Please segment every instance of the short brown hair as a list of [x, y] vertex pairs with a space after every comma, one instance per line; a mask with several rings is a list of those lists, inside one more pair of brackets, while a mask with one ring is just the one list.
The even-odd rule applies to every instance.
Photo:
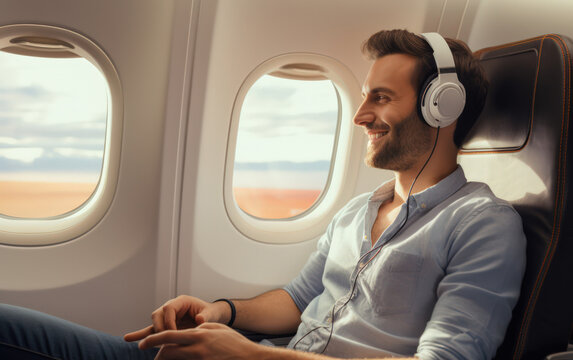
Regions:
[[[466, 92], [466, 103], [463, 111], [458, 120], [454, 135], [454, 143], [459, 148], [476, 121], [483, 108], [487, 92], [488, 82], [484, 71], [480, 63], [466, 44], [459, 40], [445, 38], [453, 55], [459, 81], [463, 84]], [[412, 80], [415, 89], [418, 89], [418, 95], [429, 77], [438, 72], [433, 55], [433, 51], [429, 44], [420, 36], [405, 30], [384, 30], [372, 35], [362, 46], [362, 51], [372, 59], [377, 59], [385, 55], [398, 53], [411, 55], [418, 58], [418, 65]]]

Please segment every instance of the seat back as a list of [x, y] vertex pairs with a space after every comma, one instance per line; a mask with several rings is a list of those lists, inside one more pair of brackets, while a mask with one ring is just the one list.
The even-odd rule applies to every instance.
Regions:
[[496, 195], [511, 202], [522, 217], [527, 241], [527, 265], [520, 298], [515, 308], [504, 342], [498, 350], [496, 359], [541, 359], [547, 354], [566, 350], [573, 319], [573, 289], [570, 278], [573, 273], [573, 221], [570, 207], [571, 162], [573, 141], [570, 136], [571, 104], [571, 40], [559, 35], [546, 35], [535, 38], [476, 51], [484, 66], [490, 82], [485, 108], [460, 151], [459, 161], [470, 180], [488, 183]]

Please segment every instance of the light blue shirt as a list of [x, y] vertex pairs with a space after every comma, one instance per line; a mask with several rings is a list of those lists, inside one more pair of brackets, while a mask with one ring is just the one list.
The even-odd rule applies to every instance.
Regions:
[[300, 327], [288, 347], [325, 354], [344, 358], [357, 357], [416, 356], [422, 359], [491, 359], [502, 341], [518, 296], [525, 265], [525, 238], [520, 217], [508, 203], [495, 197], [486, 184], [467, 182], [460, 166], [454, 172], [434, 186], [410, 197], [408, 223], [394, 236], [406, 217], [406, 204], [402, 205], [396, 219], [372, 246], [370, 235], [380, 204], [393, 196], [394, 180], [385, 183], [373, 193], [359, 196], [351, 201], [336, 215], [300, 274], [285, 288], [302, 312]]

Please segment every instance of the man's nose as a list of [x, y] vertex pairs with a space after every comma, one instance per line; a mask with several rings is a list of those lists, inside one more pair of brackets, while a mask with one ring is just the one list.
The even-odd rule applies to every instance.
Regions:
[[375, 115], [374, 113], [368, 105], [365, 99], [355, 113], [353, 120], [354, 124], [360, 126], [366, 126], [371, 123], [375, 121]]

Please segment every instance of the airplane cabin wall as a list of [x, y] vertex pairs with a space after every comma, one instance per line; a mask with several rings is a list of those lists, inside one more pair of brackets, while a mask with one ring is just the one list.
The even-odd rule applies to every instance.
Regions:
[[0, 246], [0, 302], [30, 307], [118, 335], [138, 327], [147, 325], [150, 313], [154, 307], [160, 182], [164, 119], [174, 8], [173, 1], [109, 0], [85, 1], [51, 0], [4, 1], [0, 2], [0, 25], [23, 23], [54, 25], [70, 29], [91, 39], [106, 52], [115, 66], [122, 84], [124, 107], [123, 140], [121, 151], [120, 172], [116, 193], [107, 213], [97, 225], [82, 236], [59, 244], [36, 247]]
[[563, 35], [573, 38], [573, 28], [571, 24], [571, 14], [573, 10], [573, 2], [561, 0], [532, 1], [506, 0], [502, 1], [490, 0], [482, 0], [477, 3], [476, 15], [472, 23], [464, 24], [460, 32], [463, 40], [467, 41], [472, 50], [476, 50], [490, 46], [522, 40], [550, 33]]

